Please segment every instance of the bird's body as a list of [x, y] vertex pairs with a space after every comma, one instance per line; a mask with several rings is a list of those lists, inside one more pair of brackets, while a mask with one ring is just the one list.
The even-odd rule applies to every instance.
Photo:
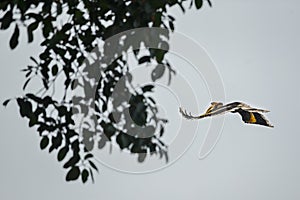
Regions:
[[228, 112], [234, 113], [238, 113], [242, 116], [242, 120], [246, 123], [264, 125], [264, 126], [273, 127], [269, 122], [261, 113], [265, 113], [270, 111], [266, 110], [260, 109], [250, 107], [249, 105], [239, 102], [235, 102], [224, 105], [220, 102], [212, 102], [210, 107], [208, 108], [204, 114], [198, 116], [194, 116], [188, 113], [180, 108], [180, 112], [185, 118], [190, 119], [199, 119], [211, 116], [213, 116], [227, 113]]

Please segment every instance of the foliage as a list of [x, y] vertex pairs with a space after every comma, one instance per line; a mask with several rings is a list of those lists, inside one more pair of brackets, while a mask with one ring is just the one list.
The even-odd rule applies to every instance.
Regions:
[[[184, 0], [118, 0], [24, 0], [2, 0], [0, 4], [0, 29], [5, 30], [10, 28], [14, 29], [8, 44], [12, 50], [18, 46], [21, 27], [26, 27], [28, 43], [34, 42], [36, 32], [41, 31], [43, 36], [41, 44], [43, 51], [37, 56], [30, 57], [32, 64], [27, 66], [24, 70], [26, 79], [23, 89], [24, 91], [34, 77], [41, 81], [42, 89], [34, 93], [28, 93], [16, 99], [21, 115], [29, 120], [29, 127], [36, 127], [41, 138], [40, 145], [41, 150], [48, 149], [49, 153], [55, 151], [59, 162], [65, 161], [63, 167], [68, 170], [66, 176], [66, 181], [81, 179], [84, 184], [90, 177], [94, 181], [93, 173], [98, 170], [95, 164], [94, 155], [90, 152], [96, 144], [101, 149], [108, 143], [115, 141], [121, 149], [127, 149], [133, 154], [138, 154], [138, 161], [143, 162], [148, 152], [152, 155], [158, 154], [168, 160], [166, 146], [161, 140], [167, 120], [157, 117], [156, 101], [150, 96], [153, 89], [153, 85], [146, 85], [139, 89], [135, 88], [131, 85], [132, 77], [130, 73], [125, 53], [133, 46], [129, 43], [125, 43], [120, 50], [122, 54], [103, 65], [103, 58], [113, 50], [120, 45], [105, 43], [105, 50], [102, 55], [98, 55], [99, 60], [94, 60], [88, 63], [85, 57], [94, 50], [99, 44], [114, 35], [130, 29], [142, 27], [161, 27], [166, 28], [165, 38], [169, 38], [169, 31], [174, 31], [174, 17], [168, 14], [168, 10], [175, 5], [185, 12]], [[153, 82], [162, 77], [164, 73], [168, 71], [170, 84], [171, 77], [175, 72], [165, 57], [168, 47], [168, 42], [156, 36], [158, 47], [164, 45], [166, 50], [148, 49], [148, 55], [140, 55], [138, 50], [133, 51], [139, 64], [154, 62], [156, 65], [151, 74]], [[63, 80], [64, 96], [59, 98], [55, 94], [55, 87], [59, 76]], [[116, 94], [127, 98], [111, 98], [115, 85], [120, 82], [124, 89]], [[197, 9], [202, 8], [203, 0], [191, 0], [190, 7], [194, 4]], [[71, 92], [80, 88], [84, 90], [84, 96], [70, 96]], [[82, 118], [80, 126], [75, 128], [75, 114], [81, 114]], [[88, 71], [84, 66], [96, 65], [95, 71]], [[96, 118], [88, 115], [90, 108], [94, 111]], [[134, 42], [139, 45], [146, 41], [141, 39]], [[10, 100], [6, 100], [2, 105], [6, 106]], [[109, 103], [114, 105], [113, 109], [109, 109]], [[95, 88], [95, 94], [91, 93]], [[129, 102], [124, 100], [130, 98]], [[211, 2], [207, 1], [211, 7]], [[122, 123], [120, 119], [124, 119]]]

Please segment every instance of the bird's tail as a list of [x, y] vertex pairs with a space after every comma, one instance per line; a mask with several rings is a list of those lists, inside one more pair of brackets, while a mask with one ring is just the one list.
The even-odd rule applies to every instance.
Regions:
[[207, 113], [198, 116], [194, 116], [190, 113], [187, 113], [187, 111], [182, 109], [180, 106], [179, 111], [182, 115], [184, 117], [187, 119], [199, 119], [209, 116], [208, 114], [205, 114]]

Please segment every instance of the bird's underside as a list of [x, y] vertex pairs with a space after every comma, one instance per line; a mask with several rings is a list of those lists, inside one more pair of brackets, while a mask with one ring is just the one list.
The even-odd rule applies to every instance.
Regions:
[[197, 116], [193, 116], [190, 112], [189, 114], [184, 110], [182, 108], [178, 109], [183, 116], [184, 117], [188, 119], [199, 119], [211, 116], [213, 116], [227, 113], [228, 112], [234, 113], [238, 113], [242, 116], [242, 120], [246, 123], [255, 124], [271, 127], [274, 127], [269, 122], [262, 114], [262, 113], [266, 113], [270, 111], [266, 110], [260, 109], [250, 107], [249, 105], [239, 102], [235, 102], [224, 105], [220, 102], [212, 102], [210, 107], [208, 108], [204, 114]]

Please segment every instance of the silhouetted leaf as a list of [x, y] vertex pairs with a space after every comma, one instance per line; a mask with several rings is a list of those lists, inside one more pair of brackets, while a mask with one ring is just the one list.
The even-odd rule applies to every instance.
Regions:
[[146, 153], [146, 151], [144, 148], [143, 150], [141, 144], [137, 143], [139, 142], [135, 142], [133, 146], [131, 148], [131, 152], [134, 153]]
[[29, 127], [31, 127], [37, 124], [38, 120], [38, 116], [34, 113], [31, 113], [29, 117], [30, 121], [29, 122]]
[[43, 137], [40, 143], [40, 147], [42, 150], [46, 148], [47, 147], [49, 143], [49, 139], [48, 136], [43, 136]]
[[151, 58], [150, 56], [144, 56], [142, 57], [138, 60], [139, 65], [140, 64], [142, 64], [146, 62], [150, 62]]
[[50, 17], [46, 17], [43, 21], [44, 24], [42, 28], [42, 31], [44, 38], [47, 38], [52, 31], [53, 33], [53, 26], [51, 21], [51, 17], [49, 16]]
[[212, 6], [212, 4], [210, 0], [207, 0], [208, 3], [211, 8]]
[[32, 23], [28, 26], [27, 30], [28, 38], [28, 43], [31, 43], [32, 42], [34, 38], [33, 35], [33, 31], [37, 29], [39, 23], [37, 21]]
[[10, 25], [13, 20], [13, 17], [12, 19], [13, 15], [12, 10], [8, 10], [4, 16], [3, 17], [1, 21], [1, 26], [0, 28], [3, 29], [7, 29]]
[[76, 89], [79, 84], [78, 80], [76, 79], [74, 80], [73, 80], [71, 84], [71, 88], [72, 90]]
[[185, 13], [185, 9], [182, 4], [182, 2], [180, 2], [179, 5], [183, 13]]
[[62, 161], [64, 159], [67, 154], [69, 150], [69, 147], [68, 146], [64, 146], [66, 147], [61, 148], [58, 153], [57, 156], [58, 161]]
[[61, 133], [58, 132], [56, 136], [52, 136], [51, 141], [52, 144], [49, 149], [49, 152], [54, 151], [52, 150], [56, 149], [61, 146], [63, 138], [62, 137]]
[[57, 75], [58, 71], [58, 66], [56, 65], [54, 65], [51, 70], [52, 70], [52, 75], [55, 76]]
[[39, 64], [35, 58], [31, 56], [30, 57], [30, 58], [34, 63], [38, 65]]
[[146, 97], [155, 105], [156, 104], [155, 100], [151, 97]]
[[98, 168], [96, 166], [93, 162], [89, 160], [89, 163], [93, 169], [94, 168], [98, 173]]
[[160, 137], [162, 137], [164, 132], [164, 126], [161, 125], [160, 128]]
[[24, 84], [22, 89], [25, 90], [27, 86], [31, 79], [32, 78], [28, 78]]
[[105, 145], [108, 140], [106, 137], [101, 137], [101, 138], [98, 143], [98, 149], [102, 149]]
[[81, 175], [82, 179], [82, 182], [85, 183], [88, 179], [89, 174], [88, 170], [84, 169], [83, 170]]
[[18, 45], [19, 41], [19, 28], [17, 24], [15, 27], [15, 28], [14, 32], [10, 40], [10, 48], [13, 49]]
[[112, 123], [109, 123], [101, 122], [101, 125], [104, 130], [103, 131], [106, 137], [109, 139], [115, 134], [116, 130], [114, 126], [113, 127]]
[[147, 108], [144, 102], [144, 97], [141, 95], [132, 95], [129, 101], [130, 107], [129, 106], [129, 111], [131, 118], [137, 125], [142, 126], [146, 124], [147, 116], [146, 108]]
[[51, 97], [49, 96], [47, 96], [43, 98], [43, 102], [42, 102], [44, 107], [47, 108], [50, 104], [54, 103], [53, 104], [57, 102], [53, 101]]
[[158, 64], [152, 72], [151, 75], [152, 81], [155, 81], [162, 77], [165, 71], [165, 67], [166, 68], [164, 65], [160, 64]]
[[89, 153], [90, 154], [85, 155], [84, 160], [86, 160], [93, 157], [93, 154]]
[[69, 171], [66, 176], [66, 181], [72, 181], [78, 179], [80, 175], [80, 171], [79, 167], [75, 166], [76, 167], [72, 167]]
[[138, 156], [138, 162], [144, 162], [144, 161], [146, 157], [147, 153], [139, 153]]
[[94, 179], [93, 172], [90, 168], [89, 170], [93, 184], [95, 182]]
[[5, 106], [5, 108], [11, 99], [8, 99], [3, 102], [3, 106]]
[[64, 106], [60, 106], [56, 109], [58, 109], [58, 113], [60, 117], [65, 116], [66, 115], [68, 111], [66, 107]]
[[203, 4], [203, 0], [195, 0], [195, 5], [197, 9], [200, 9], [201, 8]]
[[125, 133], [121, 132], [120, 132], [116, 138], [116, 142], [117, 142], [121, 149], [128, 148], [131, 143], [132, 145], [132, 143], [134, 140], [133, 136], [131, 136]]
[[94, 146], [94, 142], [93, 138], [94, 132], [93, 132], [89, 130], [84, 128], [83, 131], [83, 143], [85, 147], [88, 151], [91, 151], [92, 150]]
[[[169, 15], [168, 16], [171, 21], [175, 21], [175, 18], [173, 16]], [[191, 0], [191, 2], [192, 2], [192, 1]]]
[[174, 29], [174, 23], [171, 21], [169, 21], [169, 26], [172, 31], [174, 31], [175, 27]]
[[44, 78], [43, 77], [42, 82], [44, 87], [48, 90], [49, 88], [48, 84], [48, 80]]
[[30, 102], [26, 101], [25, 100], [21, 98], [17, 98], [17, 102], [20, 108], [20, 113], [22, 117], [26, 117], [24, 116], [30, 117], [30, 116], [32, 112], [32, 106]]
[[147, 85], [143, 87], [142, 86], [142, 90], [145, 94], [145, 92], [153, 91], [152, 90], [154, 87], [154, 85]]
[[80, 158], [80, 156], [79, 155], [75, 153], [64, 165], [63, 167], [65, 168], [69, 168], [70, 166], [74, 166], [75, 164], [79, 162]]

